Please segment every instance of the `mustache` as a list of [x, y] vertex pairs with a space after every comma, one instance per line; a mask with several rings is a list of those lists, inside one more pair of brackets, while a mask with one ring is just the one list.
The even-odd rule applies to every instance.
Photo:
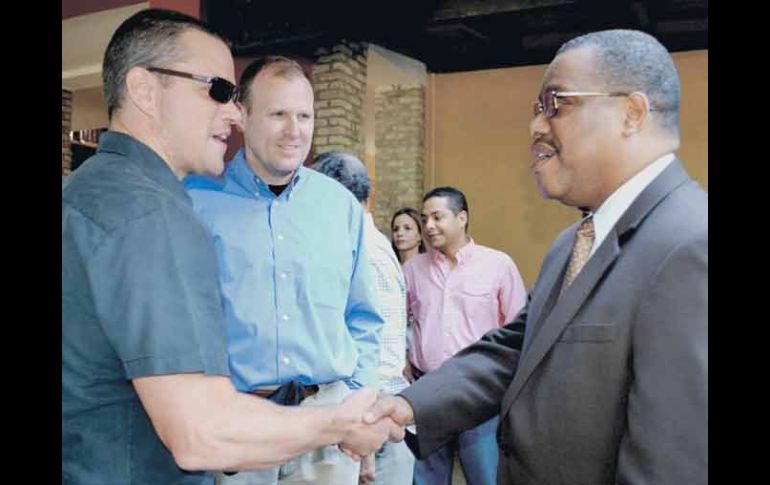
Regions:
[[544, 136], [538, 136], [534, 138], [533, 137], [532, 144], [530, 145], [534, 146], [539, 144], [541, 145], [545, 145], [555, 150], [558, 150], [558, 147], [554, 144], [552, 139], [548, 138], [548, 139]]
[[542, 136], [540, 136], [533, 139], [530, 149], [530, 153], [538, 159], [549, 158], [560, 153], [560, 149], [554, 144], [552, 139], [547, 139]]

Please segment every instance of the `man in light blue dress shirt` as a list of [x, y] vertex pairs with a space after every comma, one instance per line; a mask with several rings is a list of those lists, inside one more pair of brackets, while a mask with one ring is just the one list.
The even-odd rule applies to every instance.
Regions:
[[[197, 213], [210, 228], [218, 256], [232, 380], [239, 391], [267, 397], [279, 387], [289, 384], [304, 406], [339, 402], [355, 388], [378, 385], [379, 335], [383, 322], [374, 303], [364, 241], [364, 212], [355, 197], [338, 183], [302, 165], [310, 150], [314, 121], [312, 86], [298, 63], [278, 56], [255, 60], [241, 75], [243, 129], [245, 146], [237, 152], [220, 179], [192, 177], [184, 181]], [[218, 483], [272, 484], [277, 483], [357, 484], [359, 464], [332, 446], [316, 451], [274, 469], [218, 476]]]

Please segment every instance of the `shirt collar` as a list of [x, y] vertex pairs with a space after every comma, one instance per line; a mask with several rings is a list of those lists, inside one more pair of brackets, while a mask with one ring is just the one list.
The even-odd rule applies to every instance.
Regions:
[[[468, 243], [459, 250], [456, 255], [457, 264], [460, 265], [468, 262], [472, 257], [477, 247], [472, 237], [468, 236]], [[448, 260], [447, 256], [437, 249], [431, 249], [430, 251], [431, 259], [436, 263], [442, 263]]]
[[368, 226], [376, 229], [376, 226], [373, 219], [373, 215], [369, 212], [364, 211], [364, 216], [365, 222]]
[[125, 157], [129, 162], [134, 164], [151, 179], [174, 195], [187, 201], [191, 200], [185, 191], [182, 183], [176, 176], [169, 165], [153, 150], [147, 145], [128, 134], [112, 131], [107, 131], [100, 136], [97, 153], [113, 153]]
[[595, 237], [592, 254], [604, 239], [623, 214], [638, 196], [675, 158], [674, 153], [668, 153], [651, 163], [614, 191], [602, 204], [593, 215]]
[[364, 233], [366, 238], [370, 240], [372, 244], [382, 247], [383, 250], [389, 254], [391, 258], [396, 264], [396, 266], [401, 267], [400, 263], [394, 251], [391, 240], [382, 232], [377, 227], [375, 223], [371, 212], [364, 211], [364, 221], [365, 229]]
[[268, 184], [260, 177], [255, 173], [246, 159], [244, 148], [240, 148], [229, 164], [228, 172], [233, 179], [250, 193], [257, 194], [273, 198], [282, 197], [291, 198], [295, 189], [308, 175], [309, 169], [302, 166], [295, 172], [285, 190], [278, 197], [271, 191]]

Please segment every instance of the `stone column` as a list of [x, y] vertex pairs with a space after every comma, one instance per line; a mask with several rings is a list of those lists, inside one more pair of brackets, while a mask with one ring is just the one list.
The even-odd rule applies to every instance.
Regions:
[[387, 234], [392, 214], [398, 209], [408, 206], [420, 211], [423, 188], [425, 89], [423, 85], [398, 85], [377, 87], [375, 91], [375, 141], [376, 155], [375, 159], [377, 195], [374, 219], [377, 226]]
[[364, 100], [366, 92], [367, 44], [343, 41], [329, 49], [320, 47], [316, 52], [317, 59], [313, 71], [313, 85], [315, 93], [315, 127], [312, 156], [331, 150], [342, 150], [350, 152], [363, 159], [363, 118]]

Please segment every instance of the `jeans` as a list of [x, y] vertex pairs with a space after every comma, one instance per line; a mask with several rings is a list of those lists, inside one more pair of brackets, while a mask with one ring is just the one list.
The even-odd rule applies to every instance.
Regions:
[[414, 475], [414, 485], [451, 485], [453, 467], [455, 454], [458, 456], [468, 485], [496, 485], [497, 481], [498, 449], [496, 438], [496, 431], [500, 417], [495, 417], [476, 427], [461, 433], [447, 444], [422, 460], [416, 460]]
[[387, 442], [375, 455], [375, 485], [412, 485], [415, 458], [404, 441], [395, 443]]

